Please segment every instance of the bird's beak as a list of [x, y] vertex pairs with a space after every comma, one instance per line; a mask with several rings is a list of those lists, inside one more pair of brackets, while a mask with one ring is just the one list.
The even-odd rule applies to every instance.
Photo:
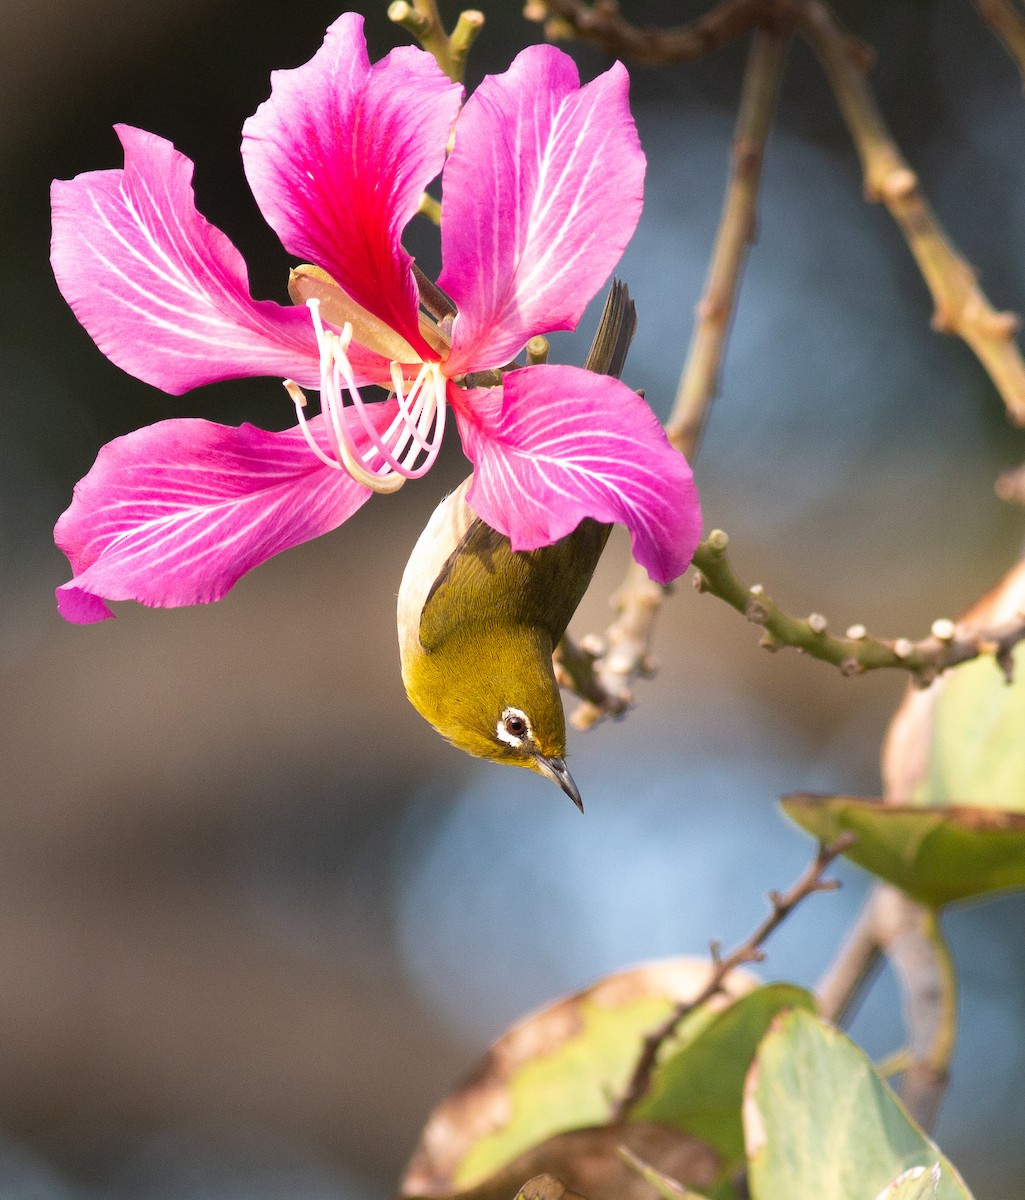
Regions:
[[572, 800], [579, 810], [583, 812], [583, 803], [578, 789], [562, 757], [548, 757], [538, 753], [536, 760], [539, 772], [554, 781]]

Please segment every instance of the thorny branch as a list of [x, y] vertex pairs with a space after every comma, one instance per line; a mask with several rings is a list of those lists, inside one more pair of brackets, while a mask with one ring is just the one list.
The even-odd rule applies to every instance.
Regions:
[[676, 1006], [668, 1018], [645, 1037], [641, 1052], [632, 1075], [621, 1097], [615, 1102], [610, 1120], [617, 1121], [624, 1119], [628, 1112], [647, 1092], [660, 1050], [686, 1016], [719, 993], [728, 974], [744, 964], [764, 961], [762, 945], [804, 899], [814, 894], [838, 889], [839, 881], [822, 879], [825, 869], [855, 840], [853, 834], [846, 834], [832, 844], [821, 844], [815, 858], [800, 877], [786, 893], [773, 892], [768, 895], [772, 910], [748, 938], [726, 956], [722, 958], [717, 942], [711, 945], [712, 970], [705, 986], [697, 996]]
[[[824, 0], [728, 0], [697, 21], [668, 30], [642, 30], [626, 22], [610, 0], [589, 5], [580, 0], [536, 0], [527, 10], [540, 20], [543, 13], [554, 14], [555, 24], [549, 23], [552, 36], [586, 38], [612, 52], [632, 58], [634, 45], [645, 51], [638, 61], [663, 64], [699, 57], [753, 27], [796, 30], [805, 38], [823, 65], [862, 162], [867, 200], [884, 202], [901, 229], [934, 300], [933, 328], [960, 336], [976, 354], [1003, 399], [1012, 422], [1025, 425], [1025, 363], [1013, 340], [1019, 326], [1015, 314], [996, 311], [978, 286], [974, 271], [945, 236], [921, 191], [916, 176], [902, 156], [879, 111], [864, 74], [872, 62], [872, 53], [846, 32]], [[998, 8], [1003, 16], [1016, 16], [1006, 3], [981, 3], [990, 21]], [[695, 42], [687, 36], [710, 25], [714, 33]], [[690, 46], [690, 53], [679, 55], [678, 44]]]
[[867, 200], [884, 202], [900, 227], [934, 300], [933, 329], [958, 335], [969, 345], [990, 377], [1015, 425], [1025, 425], [1025, 362], [1014, 340], [1020, 322], [1013, 313], [996, 311], [979, 287], [973, 270], [945, 235], [921, 191], [917, 177], [903, 158], [881, 116], [862, 69], [853, 62], [847, 50], [848, 38], [826, 5], [818, 0], [803, 0], [800, 29], [820, 59], [833, 88], [862, 163]]
[[[701, 18], [670, 29], [639, 28], [624, 20], [612, 0], [531, 0], [526, 15], [545, 22], [548, 36], [586, 38], [615, 53], [650, 63], [680, 62], [706, 54], [752, 28], [758, 30], [748, 66], [735, 143], [734, 169], [692, 343], [667, 431], [676, 445], [693, 458], [712, 399], [745, 246], [751, 232], [761, 155], [774, 107], [787, 30], [798, 30], [822, 61], [863, 164], [866, 198], [885, 203], [903, 232], [934, 300], [934, 329], [958, 334], [974, 351], [1002, 397], [1012, 421], [1025, 425], [1025, 363], [1013, 339], [1019, 324], [1014, 314], [995, 310], [978, 286], [973, 270], [947, 239], [881, 117], [865, 78], [872, 52], [845, 32], [823, 0], [725, 0]], [[624, 712], [630, 703], [632, 680], [651, 672], [654, 625], [667, 592], [651, 583], [642, 569], [632, 563], [623, 584], [611, 599], [616, 616], [605, 637], [568, 650], [560, 677], [585, 700], [571, 719], [580, 729]], [[773, 606], [764, 646], [794, 645], [853, 674], [883, 666], [907, 668], [921, 682], [928, 682], [937, 672], [991, 650], [1007, 673], [1010, 649], [1024, 636], [1020, 625], [989, 633], [950, 631], [950, 622], [937, 622], [930, 637], [914, 643], [904, 637], [888, 643], [865, 637], [830, 638], [815, 628], [822, 618], [798, 623]], [[996, 9], [1006, 16], [1007, 4], [976, 1], [991, 22]], [[732, 606], [749, 616], [750, 597]], [[737, 148], [746, 146], [750, 160]], [[1014, 480], [1003, 485], [1011, 493]]]
[[797, 618], [780, 608], [761, 585], [747, 586], [735, 575], [726, 557], [728, 537], [717, 529], [696, 549], [694, 584], [698, 591], [713, 593], [765, 630], [759, 644], [770, 651], [790, 646], [838, 667], [843, 675], [851, 676], [882, 668], [898, 668], [909, 672], [920, 687], [928, 684], [944, 670], [987, 653], [993, 654], [1008, 681], [1013, 673], [1012, 649], [1025, 638], [1025, 612], [1012, 621], [995, 628], [981, 628], [943, 618], [934, 621], [930, 635], [915, 642], [905, 638], [886, 640], [870, 636], [862, 625], [851, 626], [842, 637], [829, 633], [827, 618], [814, 612], [806, 618]]
[[[669, 441], [689, 459], [693, 458], [715, 393], [719, 368], [747, 249], [754, 236], [756, 203], [764, 151], [776, 106], [789, 37], [766, 29], [755, 33], [746, 69], [732, 149], [732, 167], [703, 295], [697, 307], [695, 327], [673, 409], [666, 426]], [[563, 647], [560, 658], [561, 676], [584, 702], [571, 717], [577, 728], [588, 728], [604, 717], [621, 715], [631, 703], [631, 684], [636, 677], [652, 673], [651, 644], [656, 620], [666, 594], [635, 562], [611, 602], [617, 615], [601, 643], [592, 639], [590, 645]]]

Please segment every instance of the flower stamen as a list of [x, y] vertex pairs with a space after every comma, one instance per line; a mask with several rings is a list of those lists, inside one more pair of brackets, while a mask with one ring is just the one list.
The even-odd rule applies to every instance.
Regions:
[[296, 382], [290, 379], [285, 379], [283, 384], [295, 406], [298, 422], [307, 443], [315, 455], [324, 465], [338, 469], [343, 469], [342, 464], [325, 453], [317, 443], [310, 428], [305, 416], [306, 398]]
[[[321, 408], [333, 458], [318, 445], [304, 413], [306, 398], [295, 382], [287, 379], [284, 384], [295, 406], [299, 425], [310, 448], [323, 464], [346, 471], [364, 486], [380, 492], [394, 492], [409, 478], [417, 478], [426, 473], [438, 456], [445, 426], [446, 407], [446, 384], [439, 362], [422, 362], [415, 379], [408, 383], [401, 364], [393, 360], [390, 371], [398, 412], [383, 434], [379, 432], [361, 394], [347, 352], [353, 336], [352, 324], [346, 323], [340, 333], [325, 327], [319, 313], [319, 300], [312, 298], [307, 300], [320, 352]], [[351, 401], [351, 407], [370, 446], [362, 452], [358, 451], [343, 397], [347, 391]]]

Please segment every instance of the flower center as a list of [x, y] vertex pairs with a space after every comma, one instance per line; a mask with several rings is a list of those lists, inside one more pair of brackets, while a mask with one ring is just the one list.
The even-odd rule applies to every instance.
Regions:
[[[379, 431], [371, 409], [362, 399], [347, 352], [354, 331], [347, 321], [340, 334], [323, 326], [317, 298], [307, 299], [320, 351], [321, 405], [328, 450], [319, 443], [305, 417], [306, 398], [294, 380], [285, 380], [284, 385], [294, 403], [299, 423], [311, 451], [327, 466], [346, 471], [359, 482], [376, 492], [394, 492], [409, 478], [419, 478], [432, 466], [439, 452], [445, 426], [446, 406], [446, 382], [438, 362], [423, 362], [414, 381], [405, 380], [400, 363], [391, 362], [391, 379], [399, 411], [385, 430]], [[361, 430], [369, 444], [362, 452], [357, 448], [356, 436]], [[350, 396], [351, 404], [345, 405], [344, 393]]]

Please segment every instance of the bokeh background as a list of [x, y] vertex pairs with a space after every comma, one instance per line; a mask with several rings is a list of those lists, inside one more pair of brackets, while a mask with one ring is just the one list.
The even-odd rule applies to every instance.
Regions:
[[[120, 605], [117, 622], [77, 629], [58, 620], [51, 593], [67, 574], [50, 529], [104, 440], [172, 414], [285, 428], [292, 410], [277, 380], [232, 382], [173, 400], [124, 375], [102, 357], [62, 303], [47, 267], [49, 179], [120, 164], [111, 124], [123, 120], [163, 134], [195, 160], [198, 207], [246, 253], [256, 295], [283, 299], [287, 259], [249, 197], [238, 154], [240, 124], [267, 95], [270, 70], [305, 62], [338, 12], [335, 0], [289, 5], [258, 0], [4, 0], [0, 51], [0, 407], [0, 1196], [38, 1199], [383, 1197], [394, 1185], [428, 1111], [511, 1019], [548, 998], [628, 963], [742, 937], [762, 914], [765, 891], [792, 880], [811, 848], [775, 811], [778, 793], [805, 788], [878, 794], [878, 745], [904, 680], [883, 674], [847, 681], [824, 665], [756, 649], [756, 632], [727, 607], [681, 584], [659, 629], [660, 672], [627, 720], [571, 739], [572, 768], [588, 804], [584, 819], [544, 781], [469, 761], [441, 742], [404, 701], [392, 617], [403, 562], [433, 505], [467, 468], [455, 444], [429, 479], [371, 504], [339, 532], [263, 566], [217, 606], [168, 613]], [[988, 381], [963, 345], [929, 332], [930, 300], [887, 213], [863, 204], [857, 163], [816, 63], [797, 45], [766, 164], [759, 242], [750, 259], [721, 389], [697, 467], [707, 521], [731, 532], [737, 569], [791, 607], [892, 635], [922, 636], [935, 616], [957, 614], [1018, 556], [1022, 514], [994, 498], [993, 477], [1025, 456]], [[847, 22], [880, 52], [874, 78], [883, 109], [939, 212], [998, 305], [1025, 311], [1025, 102], [1015, 70], [967, 0], [885, 0], [840, 6]], [[667, 415], [717, 221], [745, 48], [735, 46], [691, 67], [634, 71], [635, 113], [650, 162], [645, 216], [621, 266], [642, 318], [626, 378]], [[981, 1200], [1020, 1196], [1025, 1169], [1025, 903], [1013, 897], [949, 914], [948, 927], [963, 982], [962, 1038], [938, 1136]], [[858, 872], [843, 869], [844, 891], [812, 900], [773, 941], [766, 974], [811, 984], [823, 968], [867, 887]], [[472, 60], [471, 83], [540, 35], [512, 2], [493, 2]], [[875, 1053], [900, 1041], [897, 989], [884, 976], [856, 1022], [856, 1034]], [[623, 539], [613, 542], [573, 628], [600, 629], [626, 560]], [[380, 3], [363, 3], [375, 57], [400, 40]], [[624, 2], [638, 20], [681, 19], [704, 4]], [[580, 362], [597, 313], [555, 353]], [[587, 78], [605, 68], [602, 55], [574, 50]], [[431, 267], [429, 228], [414, 245]]]

